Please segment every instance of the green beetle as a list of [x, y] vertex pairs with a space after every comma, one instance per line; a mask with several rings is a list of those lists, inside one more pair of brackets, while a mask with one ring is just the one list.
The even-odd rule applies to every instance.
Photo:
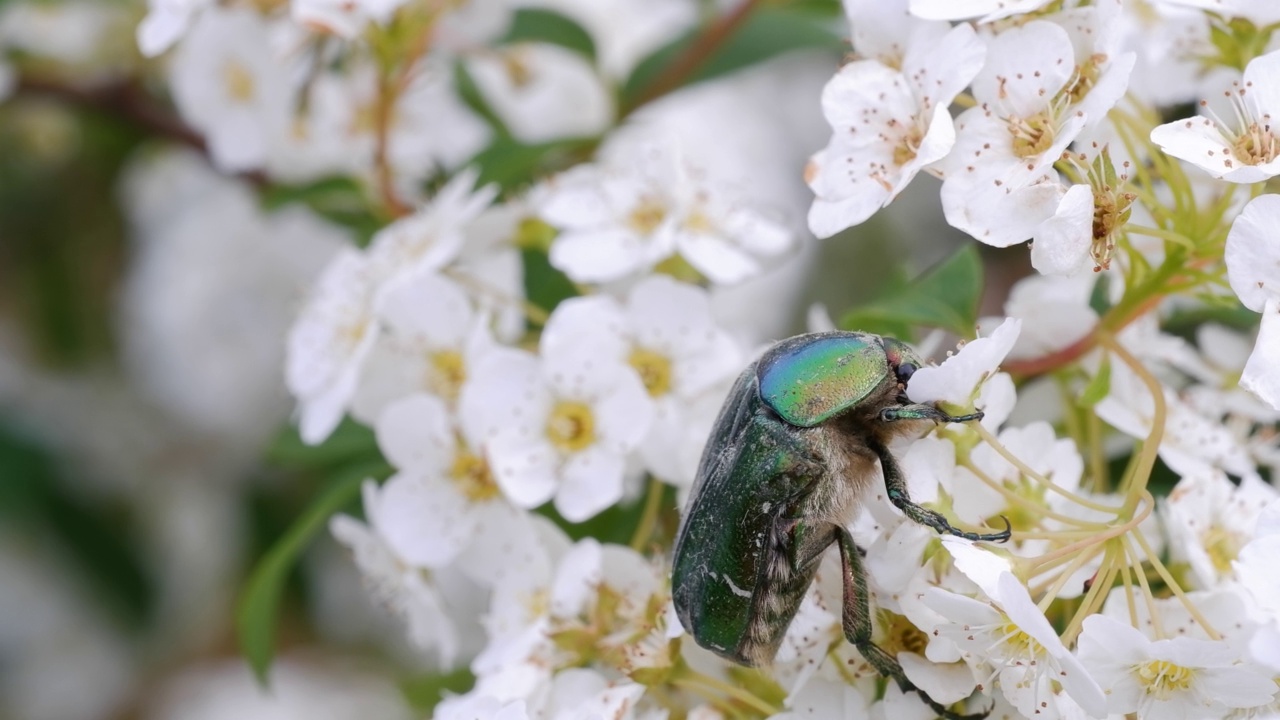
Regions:
[[[676, 542], [673, 565], [673, 598], [681, 623], [699, 644], [736, 663], [753, 666], [771, 663], [828, 546], [837, 545], [843, 564], [843, 628], [846, 636], [881, 674], [895, 680], [904, 691], [914, 689], [897, 661], [873, 643], [867, 582], [859, 550], [846, 527], [880, 465], [889, 499], [911, 519], [943, 532], [974, 540], [1005, 541], [1011, 533], [975, 534], [954, 529], [942, 515], [911, 502], [902, 471], [887, 447], [893, 436], [919, 431], [919, 421], [962, 422], [981, 418], [982, 413], [953, 417], [931, 405], [913, 403], [905, 396], [906, 383], [923, 362], [911, 348], [898, 340], [866, 333], [836, 331], [797, 336], [776, 344], [738, 378], [716, 421], [704, 451]], [[945, 717], [957, 717], [921, 693], [933, 709]]]

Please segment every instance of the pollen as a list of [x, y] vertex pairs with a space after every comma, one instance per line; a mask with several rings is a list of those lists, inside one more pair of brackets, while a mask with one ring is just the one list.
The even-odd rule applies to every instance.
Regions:
[[485, 459], [460, 446], [448, 471], [448, 476], [462, 494], [471, 501], [478, 502], [495, 498], [500, 494], [500, 490]]
[[1229, 573], [1232, 568], [1232, 561], [1236, 559], [1243, 544], [1242, 539], [1238, 534], [1221, 527], [1213, 527], [1202, 535], [1200, 539], [1213, 566], [1220, 573]]
[[651, 396], [656, 397], [666, 396], [671, 390], [672, 382], [672, 363], [668, 357], [655, 351], [643, 348], [636, 348], [630, 355], [628, 362], [638, 373], [645, 387]]
[[1148, 695], [1152, 695], [1161, 700], [1166, 700], [1175, 692], [1188, 690], [1194, 678], [1194, 670], [1163, 660], [1152, 660], [1136, 667], [1135, 671], [1141, 684]]
[[654, 198], [650, 197], [643, 197], [632, 209], [627, 218], [628, 225], [641, 234], [648, 235], [655, 231], [662, 223], [666, 216], [667, 210], [663, 204]]
[[1020, 158], [1036, 157], [1050, 148], [1055, 140], [1055, 129], [1053, 119], [1049, 114], [1042, 112], [1027, 118], [1011, 118], [1008, 125], [1008, 129], [1012, 136], [1012, 148], [1015, 155]]
[[565, 453], [572, 453], [581, 451], [592, 445], [595, 440], [594, 416], [589, 406], [581, 402], [561, 400], [554, 406], [547, 421], [545, 430], [547, 438], [556, 449]]
[[229, 59], [223, 67], [223, 76], [224, 86], [227, 96], [236, 103], [245, 104], [253, 101], [256, 93], [256, 86], [253, 75], [245, 65], [233, 59]]
[[464, 360], [460, 352], [453, 350], [442, 350], [428, 354], [424, 382], [426, 388], [433, 393], [450, 402], [456, 401], [466, 377], [466, 369]]
[[1014, 623], [1010, 621], [1003, 624], [998, 630], [1000, 636], [1004, 643], [1011, 651], [1011, 655], [1023, 657], [1034, 657], [1045, 653], [1043, 646]]

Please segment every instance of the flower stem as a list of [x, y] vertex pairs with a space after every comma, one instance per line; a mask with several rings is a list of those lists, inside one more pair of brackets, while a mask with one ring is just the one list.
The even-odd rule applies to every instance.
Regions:
[[1048, 490], [1054, 492], [1075, 503], [1087, 508], [1102, 512], [1115, 514], [1120, 508], [1094, 502], [1065, 489], [1037, 472], [1006, 448], [992, 433], [979, 423], [975, 422], [969, 424], [975, 428], [981, 438], [989, 444], [998, 454], [1017, 468], [1020, 472], [1043, 486]]
[[632, 549], [638, 552], [643, 552], [656, 527], [658, 517], [661, 510], [662, 499], [665, 493], [665, 485], [655, 477], [651, 477], [648, 485], [645, 503], [641, 516], [629, 544]]
[[[780, 710], [743, 688], [735, 686], [692, 669], [686, 665], [681, 668], [680, 675], [672, 679], [671, 684], [689, 690], [709, 699], [719, 695], [744, 705], [767, 717], [777, 714]], [[709, 691], [713, 694], [708, 696], [705, 691]]]
[[1157, 573], [1184, 606], [1192, 617], [1205, 631], [1212, 641], [1221, 639], [1221, 635], [1216, 631], [1186, 594], [1149, 545], [1144, 536], [1140, 533], [1134, 533], [1134, 540], [1140, 546]]

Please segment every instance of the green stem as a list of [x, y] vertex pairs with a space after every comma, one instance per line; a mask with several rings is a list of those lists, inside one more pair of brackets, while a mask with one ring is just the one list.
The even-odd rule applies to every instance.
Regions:
[[651, 477], [649, 482], [644, 509], [629, 544], [632, 549], [638, 552], [643, 552], [647, 543], [653, 534], [661, 508], [662, 499], [665, 493], [665, 486], [658, 478]]

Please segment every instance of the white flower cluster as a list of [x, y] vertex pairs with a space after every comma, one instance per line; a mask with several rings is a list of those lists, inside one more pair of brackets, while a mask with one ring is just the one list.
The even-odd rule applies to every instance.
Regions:
[[[854, 53], [824, 87], [819, 106], [832, 130], [828, 146], [790, 168], [779, 129], [730, 104], [717, 131], [690, 141], [663, 123], [698, 101], [693, 90], [638, 112], [620, 102], [619, 84], [646, 55], [696, 28], [698, 2], [295, 0], [258, 3], [153, 0], [137, 35], [144, 54], [168, 52], [172, 99], [221, 171], [301, 184], [340, 174], [358, 179], [381, 224], [365, 246], [346, 245], [321, 272], [289, 333], [286, 377], [303, 440], [321, 444], [347, 417], [372, 428], [393, 476], [363, 486], [363, 520], [337, 515], [330, 529], [353, 553], [374, 595], [403, 619], [411, 644], [437, 655], [441, 669], [468, 664], [476, 686], [436, 707], [438, 718], [931, 717], [922, 697], [887, 684], [844, 637], [839, 559], [827, 557], [771, 668], [747, 671], [717, 659], [684, 635], [670, 603], [671, 498], [686, 495], [716, 413], [766, 331], [725, 306], [746, 283], [770, 278], [802, 245], [787, 196], [751, 176], [795, 171], [813, 191], [807, 226], [822, 238], [868, 220], [922, 172], [938, 177], [946, 222], [983, 243], [1003, 248], [1029, 240], [1034, 274], [1017, 281], [992, 332], [909, 378], [907, 395], [953, 412], [983, 410], [982, 422], [948, 425], [896, 448], [914, 497], [966, 528], [1012, 526], [1011, 542], [983, 548], [912, 523], [878, 490], [850, 522], [874, 591], [876, 643], [899, 662], [911, 684], [941, 706], [998, 717], [1265, 717], [1280, 714], [1280, 583], [1271, 566], [1280, 533], [1280, 495], [1268, 479], [1280, 466], [1280, 200], [1264, 191], [1280, 167], [1270, 116], [1280, 112], [1280, 50], [1269, 51], [1280, 16], [1270, 0], [844, 0]], [[527, 189], [488, 184], [469, 161], [492, 143], [522, 146], [600, 135]], [[553, 10], [577, 21], [596, 45], [592, 57], [547, 43], [502, 41], [517, 6]], [[566, 535], [566, 528], [599, 529], [615, 509], [640, 508], [630, 547]], [[565, 290], [552, 308], [527, 297], [529, 276], [546, 269]], [[485, 637], [473, 657], [463, 636], [478, 617]], [[1236, 302], [1263, 316], [1256, 340]], [[1180, 118], [1200, 94], [1202, 115]]]

